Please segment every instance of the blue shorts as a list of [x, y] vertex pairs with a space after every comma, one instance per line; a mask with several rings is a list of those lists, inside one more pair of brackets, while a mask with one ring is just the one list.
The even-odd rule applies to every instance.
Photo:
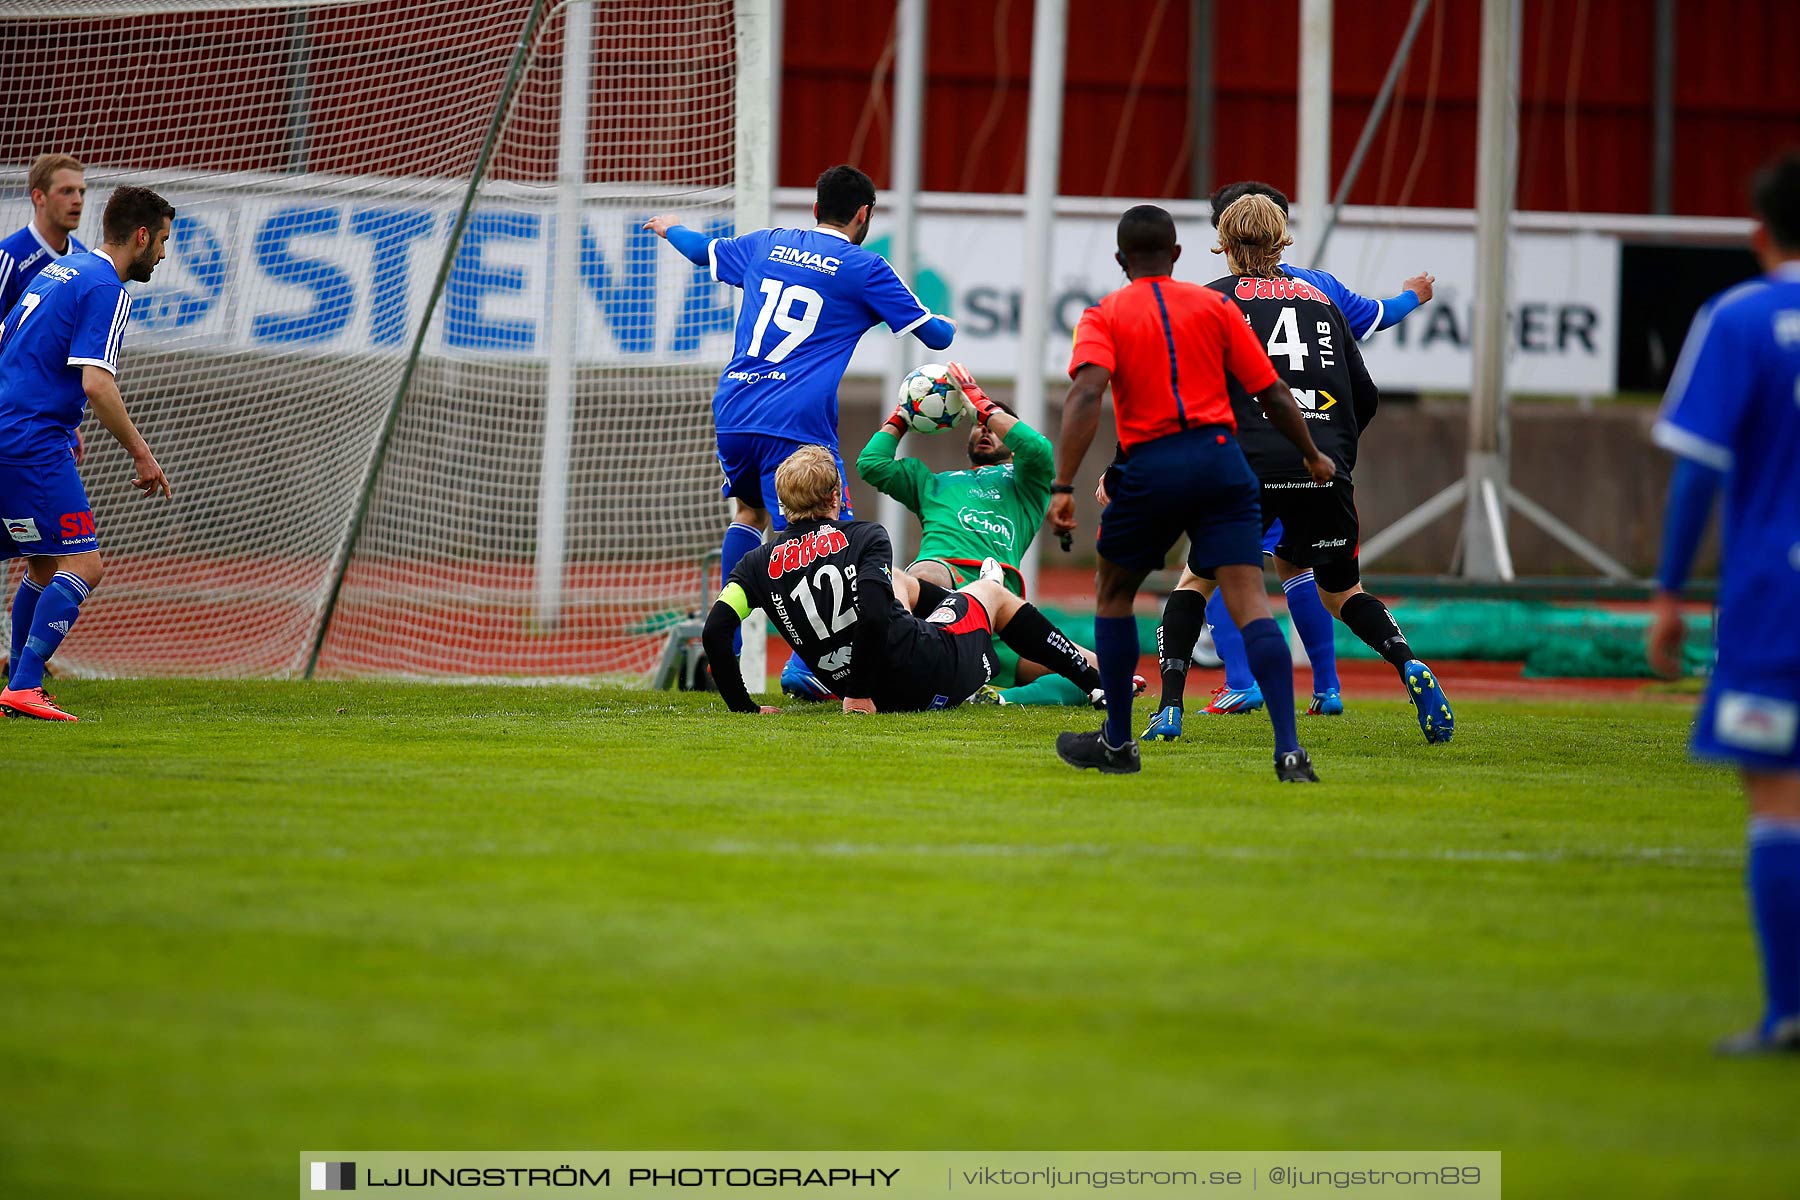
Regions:
[[1109, 503], [1102, 514], [1097, 543], [1099, 555], [1127, 569], [1153, 570], [1162, 566], [1169, 550], [1184, 533], [1190, 540], [1188, 565], [1197, 572], [1228, 565], [1261, 565], [1263, 534], [1259, 501], [1260, 486], [1235, 439], [1225, 427], [1210, 424], [1136, 446], [1125, 461], [1109, 469], [1107, 480]]
[[1283, 533], [1283, 526], [1279, 518], [1271, 522], [1263, 537], [1262, 549], [1265, 556], [1273, 556], [1280, 544]]
[[[717, 433], [717, 453], [725, 479], [721, 495], [770, 513], [774, 529], [785, 529], [788, 522], [780, 510], [775, 483], [775, 472], [783, 461], [801, 447], [814, 443], [755, 433], [721, 433]], [[844, 463], [835, 446], [830, 448], [843, 486], [843, 503], [839, 520], [854, 520]]]
[[1733, 762], [1743, 768], [1777, 772], [1800, 772], [1800, 679], [1789, 673], [1741, 671], [1724, 666], [1714, 672], [1696, 719], [1691, 745], [1696, 757]]
[[38, 461], [0, 460], [0, 523], [6, 536], [0, 540], [0, 560], [29, 556], [71, 555], [97, 549], [97, 536], [92, 511], [71, 452]]

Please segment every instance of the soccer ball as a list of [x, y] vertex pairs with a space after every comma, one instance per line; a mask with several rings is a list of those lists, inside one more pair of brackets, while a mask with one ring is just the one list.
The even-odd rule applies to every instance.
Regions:
[[936, 432], [954, 427], [968, 410], [967, 402], [958, 386], [950, 376], [948, 368], [941, 364], [925, 364], [914, 369], [901, 380], [899, 398], [911, 430], [924, 433]]

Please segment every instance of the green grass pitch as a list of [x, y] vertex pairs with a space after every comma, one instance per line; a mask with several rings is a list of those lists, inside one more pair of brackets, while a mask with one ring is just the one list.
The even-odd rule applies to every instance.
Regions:
[[1358, 700], [1344, 719], [1302, 721], [1325, 786], [1277, 787], [1263, 717], [1190, 719], [1188, 741], [1148, 749], [1138, 778], [1078, 776], [1053, 758], [1054, 732], [1092, 725], [1088, 712], [983, 710], [854, 719], [818, 709], [762, 719], [730, 716], [710, 697], [572, 690], [348, 685], [63, 682], [80, 725], [6, 724], [10, 769], [0, 815], [0, 1196], [286, 1196], [301, 1149], [1500, 1149], [1508, 1196], [1796, 1196], [1800, 1062], [1714, 1060], [1710, 1040], [1750, 1021], [1758, 999], [1741, 887], [1743, 811], [1734, 777], [1685, 761], [1685, 704], [1464, 702], [1454, 744], [1428, 749], [1402, 703]]

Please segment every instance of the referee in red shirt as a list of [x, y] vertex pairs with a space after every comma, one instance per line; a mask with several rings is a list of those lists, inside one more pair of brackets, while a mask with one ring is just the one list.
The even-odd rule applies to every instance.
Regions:
[[1107, 700], [1106, 723], [1098, 732], [1060, 734], [1057, 754], [1070, 765], [1113, 773], [1137, 772], [1141, 762], [1132, 732], [1133, 672], [1139, 653], [1133, 603], [1140, 583], [1184, 533], [1190, 538], [1188, 565], [1215, 574], [1232, 618], [1240, 627], [1252, 672], [1263, 690], [1274, 731], [1276, 776], [1284, 782], [1318, 782], [1309, 758], [1296, 739], [1291, 654], [1268, 606], [1263, 585], [1259, 485], [1233, 435], [1236, 427], [1226, 385], [1227, 371], [1260, 403], [1270, 424], [1300, 450], [1311, 478], [1323, 485], [1333, 478], [1334, 463], [1315, 447], [1295, 401], [1237, 307], [1219, 291], [1170, 278], [1180, 251], [1171, 214], [1155, 205], [1128, 209], [1117, 225], [1117, 259], [1130, 281], [1085, 312], [1077, 328], [1049, 518], [1058, 531], [1074, 529], [1073, 480], [1097, 430], [1103, 393], [1111, 383], [1122, 460], [1107, 475], [1108, 502], [1098, 532], [1096, 651]]

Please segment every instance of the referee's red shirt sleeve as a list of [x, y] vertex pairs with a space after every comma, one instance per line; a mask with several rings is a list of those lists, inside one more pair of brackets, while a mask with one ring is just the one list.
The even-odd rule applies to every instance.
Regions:
[[1071, 361], [1067, 372], [1072, 379], [1082, 366], [1090, 364], [1100, 366], [1110, 372], [1116, 372], [1116, 359], [1114, 343], [1101, 309], [1096, 306], [1085, 310], [1077, 325]]
[[1256, 394], [1276, 382], [1279, 375], [1241, 309], [1228, 299], [1218, 307], [1227, 327], [1225, 343], [1225, 367], [1248, 393]]

